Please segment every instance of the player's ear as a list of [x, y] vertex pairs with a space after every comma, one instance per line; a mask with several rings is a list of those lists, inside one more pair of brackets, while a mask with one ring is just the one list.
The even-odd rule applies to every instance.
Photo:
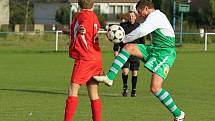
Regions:
[[146, 11], [148, 11], [149, 7], [148, 9], [148, 6], [145, 6], [144, 9]]

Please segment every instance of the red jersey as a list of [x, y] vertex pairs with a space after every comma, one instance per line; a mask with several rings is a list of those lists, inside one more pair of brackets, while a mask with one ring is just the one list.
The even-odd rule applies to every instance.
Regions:
[[[83, 10], [75, 16], [73, 20], [71, 25], [70, 36], [70, 41], [71, 39], [69, 50], [69, 56], [75, 59], [90, 60], [96, 60], [101, 59], [101, 50], [99, 46], [99, 42], [97, 34], [100, 27], [100, 25], [98, 19], [96, 15], [93, 11], [85, 10]], [[86, 30], [86, 34], [82, 35], [80, 34], [82, 33], [78, 32], [78, 29], [80, 25], [84, 27]]]

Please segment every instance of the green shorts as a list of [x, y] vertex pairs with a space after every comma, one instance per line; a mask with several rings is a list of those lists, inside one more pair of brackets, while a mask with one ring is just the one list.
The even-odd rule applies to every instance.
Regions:
[[176, 53], [175, 48], [166, 48], [154, 47], [150, 45], [147, 46], [142, 44], [137, 44], [137, 46], [141, 52], [144, 60], [143, 60], [145, 64], [144, 65], [146, 68], [153, 72], [157, 74], [164, 79], [167, 77], [169, 71], [173, 64], [175, 59], [176, 59]]

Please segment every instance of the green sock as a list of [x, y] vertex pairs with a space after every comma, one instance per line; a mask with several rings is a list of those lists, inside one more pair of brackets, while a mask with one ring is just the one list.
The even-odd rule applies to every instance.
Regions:
[[115, 57], [114, 62], [111, 67], [108, 73], [107, 72], [107, 76], [110, 80], [114, 80], [117, 74], [121, 69], [124, 64], [125, 64], [128, 59], [130, 55], [125, 49], [122, 49], [119, 54], [119, 55]]
[[159, 99], [164, 106], [165, 104], [165, 107], [175, 116], [173, 117], [177, 117], [181, 115], [181, 111], [176, 105], [169, 93], [165, 90], [161, 88], [159, 92], [158, 90], [157, 94], [156, 92], [155, 95], [158, 99], [159, 97]]

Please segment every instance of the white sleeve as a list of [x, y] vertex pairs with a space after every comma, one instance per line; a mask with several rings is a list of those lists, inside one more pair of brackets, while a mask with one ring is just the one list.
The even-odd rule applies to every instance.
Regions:
[[141, 23], [139, 27], [138, 27], [130, 33], [126, 35], [124, 39], [123, 38], [123, 43], [126, 43], [131, 42], [137, 39], [147, 35], [148, 34], [152, 32], [158, 28], [159, 27], [159, 23], [156, 16], [152, 15], [149, 15], [144, 22], [145, 23]]

